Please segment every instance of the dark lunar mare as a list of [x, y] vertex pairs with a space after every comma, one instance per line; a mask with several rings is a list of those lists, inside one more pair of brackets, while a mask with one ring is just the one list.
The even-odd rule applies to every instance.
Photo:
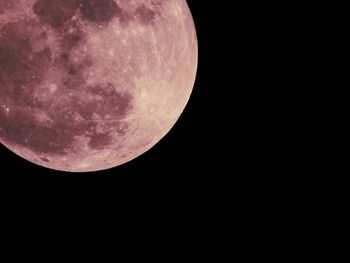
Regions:
[[96, 23], [102, 23], [109, 22], [115, 17], [119, 15], [121, 15], [122, 11], [114, 0], [80, 0], [80, 5], [79, 5], [82, 15], [83, 19]]
[[84, 33], [76, 23], [71, 21], [70, 23], [69, 21], [61, 31], [62, 36], [61, 47], [62, 48], [64, 52], [70, 51], [70, 50], [78, 45], [84, 37]]
[[153, 22], [156, 16], [156, 12], [153, 10], [152, 10], [144, 5], [142, 5], [136, 9], [136, 15], [140, 21], [144, 24], [149, 24]]
[[50, 24], [52, 27], [56, 28], [62, 26], [66, 22], [70, 20], [75, 14], [78, 9], [79, 0], [39, 0], [34, 4], [33, 9], [34, 13], [37, 15], [42, 22]]
[[12, 9], [17, 8], [17, 7], [19, 4], [19, 0], [0, 0], [0, 15], [6, 14], [7, 11]]
[[126, 130], [128, 127], [126, 123], [122, 121], [128, 114], [131, 109], [131, 95], [126, 93], [120, 93], [115, 91], [115, 86], [110, 83], [100, 85], [87, 87], [88, 92], [94, 96], [101, 97], [103, 101], [102, 103], [93, 103], [85, 105], [82, 105], [78, 112], [87, 119], [91, 119], [93, 116], [93, 114], [98, 114], [107, 125], [105, 131], [101, 133], [94, 130], [90, 139], [89, 146], [95, 149], [99, 149], [110, 144], [111, 140], [113, 139], [112, 132], [115, 132], [120, 135], [124, 135]]
[[40, 109], [40, 105], [36, 103], [33, 93], [38, 84], [42, 81], [46, 69], [50, 66], [52, 59], [52, 54], [50, 48], [46, 47], [35, 53], [32, 48], [31, 41], [30, 22], [26, 21], [20, 21], [15, 23], [7, 23], [1, 28], [0, 45], [0, 104], [2, 107], [0, 110], [0, 136], [5, 141], [30, 148], [34, 151], [41, 152], [48, 152], [63, 153], [62, 149], [72, 141], [70, 134], [64, 131], [64, 127], [56, 127], [48, 123], [39, 122], [33, 113]]
[[[94, 65], [89, 58], [79, 64], [71, 61], [70, 53], [72, 49], [78, 46], [84, 35], [80, 29], [69, 22], [60, 29], [62, 53], [57, 59], [52, 57], [51, 49], [47, 46], [35, 53], [31, 44], [38, 40], [33, 38], [28, 21], [20, 21], [15, 23], [8, 23], [1, 28], [0, 45], [0, 107], [0, 129], [0, 138], [7, 143], [24, 147], [38, 153], [57, 154], [66, 154], [71, 150], [77, 136], [85, 136], [89, 138], [88, 146], [94, 149], [101, 149], [109, 145], [113, 139], [112, 133], [124, 134], [127, 127], [122, 120], [126, 116], [131, 107], [131, 95], [118, 93], [112, 83], [103, 83], [93, 86], [86, 86], [82, 73], [87, 68]], [[46, 77], [47, 71], [51, 66], [56, 71], [65, 72], [60, 82], [56, 83], [58, 87], [57, 93], [51, 99], [48, 91], [47, 99], [38, 100], [34, 95], [37, 88]], [[44, 113], [48, 118], [44, 120], [40, 119], [40, 114]], [[43, 46], [48, 45], [47, 37], [39, 41], [44, 41]], [[44, 31], [39, 35], [48, 36]], [[100, 116], [100, 120], [96, 120], [96, 114]], [[81, 118], [76, 119], [78, 113]]]
[[50, 63], [52, 58], [52, 54], [50, 48], [46, 47], [35, 53], [32, 50], [31, 41], [31, 32], [26, 31], [26, 29], [31, 23], [22, 21], [24, 22], [13, 22], [5, 24], [1, 29], [0, 44], [0, 86], [0, 98], [4, 98], [10, 95], [14, 102], [29, 106], [31, 106], [31, 102], [28, 97], [32, 93], [33, 87], [39, 83], [44, 71]]
[[143, 24], [150, 24], [154, 21], [157, 14], [155, 10], [161, 6], [161, 2], [155, 1], [153, 4], [156, 8], [150, 8], [142, 4], [136, 10], [133, 17], [122, 10], [114, 0], [37, 0], [33, 6], [33, 12], [37, 15], [41, 22], [46, 23], [57, 29], [61, 27], [66, 23], [70, 21], [79, 9], [82, 19], [92, 23], [101, 24], [107, 24], [113, 20], [113, 18], [118, 17], [121, 22], [126, 22], [131, 19], [136, 19]]

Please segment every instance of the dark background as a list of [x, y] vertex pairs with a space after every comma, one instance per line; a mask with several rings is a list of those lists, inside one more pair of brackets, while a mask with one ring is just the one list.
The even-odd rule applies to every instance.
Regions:
[[[22, 226], [33, 214], [33, 209], [38, 202], [45, 215], [35, 220], [40, 224], [58, 218], [59, 224], [51, 224], [54, 228], [63, 223], [73, 224], [74, 229], [81, 226], [88, 236], [93, 228], [107, 228], [105, 232], [110, 233], [113, 228], [121, 229], [133, 223], [131, 230], [148, 229], [151, 239], [156, 229], [182, 244], [187, 242], [191, 251], [196, 245], [201, 247], [197, 254], [207, 255], [211, 251], [215, 252], [215, 260], [225, 250], [232, 251], [231, 236], [240, 245], [250, 247], [249, 242], [257, 242], [259, 248], [270, 237], [279, 241], [285, 235], [284, 228], [295, 230], [296, 222], [304, 223], [305, 215], [293, 217], [293, 209], [299, 209], [299, 205], [292, 204], [302, 193], [300, 186], [311, 189], [302, 177], [302, 169], [288, 177], [288, 172], [295, 164], [284, 165], [283, 159], [290, 158], [280, 149], [285, 148], [284, 141], [291, 138], [280, 138], [284, 128], [279, 125], [284, 118], [283, 111], [272, 103], [277, 93], [279, 104], [285, 104], [284, 96], [279, 96], [289, 79], [276, 78], [284, 68], [280, 62], [285, 52], [277, 48], [281, 45], [280, 33], [285, 30], [283, 22], [271, 15], [275, 10], [264, 3], [249, 2], [244, 5], [201, 0], [187, 0], [195, 21], [199, 44], [199, 62], [196, 82], [188, 104], [178, 121], [168, 134], [150, 150], [141, 156], [125, 164], [106, 171], [79, 174], [58, 172], [37, 166], [26, 161], [0, 146], [0, 194], [5, 192], [3, 200], [13, 210], [20, 210], [11, 200], [18, 199], [27, 208], [21, 217], [16, 218]], [[307, 204], [307, 211], [314, 206], [315, 200]], [[278, 237], [271, 236], [274, 228], [278, 230]], [[215, 244], [221, 248], [217, 251], [213, 250]], [[279, 118], [268, 120], [277, 113]], [[71, 216], [81, 213], [83, 218]], [[284, 16], [281, 8], [277, 14]], [[278, 89], [270, 89], [277, 83]], [[279, 60], [273, 58], [275, 51]], [[274, 140], [279, 144], [274, 148]], [[284, 222], [291, 217], [292, 222]]]
[[134, 185], [140, 187], [156, 187], [161, 185], [164, 189], [183, 189], [199, 186], [206, 183], [207, 173], [213, 171], [213, 161], [222, 153], [213, 151], [215, 140], [214, 132], [217, 128], [218, 122], [213, 111], [215, 100], [211, 88], [217, 89], [218, 83], [214, 85], [213, 72], [209, 70], [213, 65], [211, 55], [209, 51], [212, 40], [209, 31], [213, 25], [208, 18], [209, 6], [205, 6], [205, 1], [187, 1], [192, 12], [196, 26], [199, 45], [199, 63], [197, 77], [192, 95], [183, 113], [176, 124], [166, 136], [149, 151], [137, 158], [123, 165], [108, 170], [88, 173], [67, 173], [44, 168], [31, 163], [14, 154], [3, 146], [0, 146], [1, 174], [1, 180], [7, 180], [19, 182], [36, 182], [64, 180], [80, 182], [98, 181], [119, 187], [124, 184], [129, 186]]

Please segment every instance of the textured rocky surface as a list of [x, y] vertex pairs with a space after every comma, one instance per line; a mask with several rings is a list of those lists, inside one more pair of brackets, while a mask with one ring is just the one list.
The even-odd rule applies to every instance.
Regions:
[[6, 1], [0, 0], [0, 142], [10, 149], [26, 159], [43, 166], [63, 171], [91, 171], [105, 169], [121, 164], [145, 152], [164, 136], [176, 121], [186, 105], [193, 86], [197, 63], [197, 44], [193, 22], [185, 0], [179, 0], [136, 0], [132, 1], [100, 0], [28, 0]]

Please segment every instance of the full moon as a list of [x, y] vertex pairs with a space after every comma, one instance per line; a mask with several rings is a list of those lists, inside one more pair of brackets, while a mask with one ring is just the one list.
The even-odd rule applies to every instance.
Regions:
[[189, 99], [194, 84], [197, 68], [198, 50], [196, 32], [190, 10], [185, 0], [0, 0], [0, 142], [6, 147], [23, 158], [38, 165], [57, 170], [72, 172], [84, 172], [108, 169], [125, 163], [146, 152], [168, 133], [183, 111]]

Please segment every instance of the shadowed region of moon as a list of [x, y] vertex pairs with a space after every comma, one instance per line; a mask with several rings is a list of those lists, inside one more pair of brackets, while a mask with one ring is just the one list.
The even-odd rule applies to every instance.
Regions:
[[36, 164], [53, 169], [74, 172], [96, 171], [115, 167], [131, 160], [147, 151], [161, 139], [173, 126], [182, 112], [190, 96], [194, 82], [197, 66], [197, 40], [192, 17], [185, 0], [48, 0], [6, 1], [0, 0], [0, 142], [18, 155]]

